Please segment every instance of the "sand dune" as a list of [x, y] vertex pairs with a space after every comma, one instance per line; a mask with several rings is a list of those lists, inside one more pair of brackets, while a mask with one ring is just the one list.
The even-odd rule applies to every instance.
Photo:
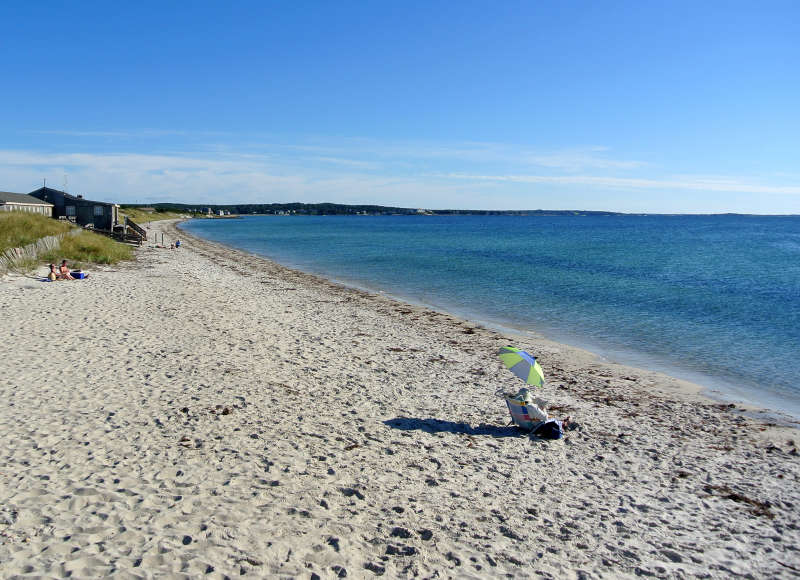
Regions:
[[[796, 577], [800, 572], [800, 461], [795, 430], [770, 426], [723, 404], [700, 397], [690, 386], [662, 375], [603, 362], [588, 353], [542, 339], [506, 337], [457, 318], [334, 284], [176, 232], [172, 223], [153, 223], [153, 230], [184, 241], [181, 250], [142, 247], [135, 264], [98, 269], [85, 281], [46, 283], [9, 275], [0, 281], [2, 356], [0, 360], [0, 577], [320, 577], [558, 578], [677, 577]], [[508, 426], [508, 412], [495, 390], [520, 386], [493, 353], [512, 341], [538, 355], [549, 380], [541, 393], [558, 416], [571, 415], [579, 426], [559, 441], [538, 441]]]

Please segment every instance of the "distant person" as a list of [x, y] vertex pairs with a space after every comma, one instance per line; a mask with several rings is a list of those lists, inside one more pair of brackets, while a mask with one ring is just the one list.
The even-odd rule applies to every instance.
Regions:
[[60, 275], [60, 279], [65, 280], [74, 280], [75, 278], [71, 276], [67, 263], [66, 259], [63, 259], [61, 265], [59, 269]]
[[51, 263], [49, 266], [50, 270], [47, 276], [47, 278], [51, 281], [56, 281], [58, 278], [58, 273], [57, 273], [55, 265]]
[[178, 247], [179, 249], [181, 244], [180, 240], [176, 240], [175, 243], [176, 250]]

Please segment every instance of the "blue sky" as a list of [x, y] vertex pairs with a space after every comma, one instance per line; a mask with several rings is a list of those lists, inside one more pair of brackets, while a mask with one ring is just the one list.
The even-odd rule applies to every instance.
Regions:
[[29, 192], [42, 183], [114, 202], [258, 203], [291, 202], [371, 203], [406, 207], [498, 209], [576, 209], [680, 213], [724, 212], [800, 213], [800, 5], [796, 2], [344, 2], [142, 2], [132, 3], [86, 2], [6, 2], [0, 9], [0, 190]]

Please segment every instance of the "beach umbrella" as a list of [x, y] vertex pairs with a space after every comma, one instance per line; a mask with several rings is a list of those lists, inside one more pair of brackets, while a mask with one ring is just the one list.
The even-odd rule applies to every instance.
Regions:
[[523, 380], [526, 384], [541, 387], [544, 383], [544, 375], [541, 367], [534, 356], [525, 351], [509, 346], [500, 348], [497, 353], [502, 362], [518, 377]]

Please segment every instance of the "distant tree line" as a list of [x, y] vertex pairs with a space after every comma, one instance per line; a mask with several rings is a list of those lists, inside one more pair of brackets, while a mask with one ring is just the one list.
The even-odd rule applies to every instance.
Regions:
[[227, 211], [233, 214], [266, 214], [289, 213], [312, 215], [363, 214], [417, 214], [417, 209], [380, 206], [376, 205], [349, 205], [330, 203], [319, 203], [315, 204], [295, 203], [247, 204], [193, 204], [171, 203], [157, 203], [155, 204], [127, 204], [120, 206], [133, 208], [152, 207], [156, 212], [201, 213], [206, 213], [209, 208], [214, 214], [220, 210]]
[[226, 211], [232, 214], [276, 214], [287, 213], [305, 215], [416, 215], [421, 212], [430, 215], [541, 215], [545, 216], [568, 215], [622, 215], [616, 212], [575, 210], [452, 210], [420, 210], [416, 208], [408, 208], [373, 205], [350, 205], [331, 203], [319, 203], [315, 204], [297, 203], [247, 204], [229, 204], [225, 205], [209, 204], [158, 203], [154, 204], [127, 204], [120, 206], [129, 208], [152, 207], [157, 212], [206, 213], [209, 208], [215, 215], [220, 210]]

